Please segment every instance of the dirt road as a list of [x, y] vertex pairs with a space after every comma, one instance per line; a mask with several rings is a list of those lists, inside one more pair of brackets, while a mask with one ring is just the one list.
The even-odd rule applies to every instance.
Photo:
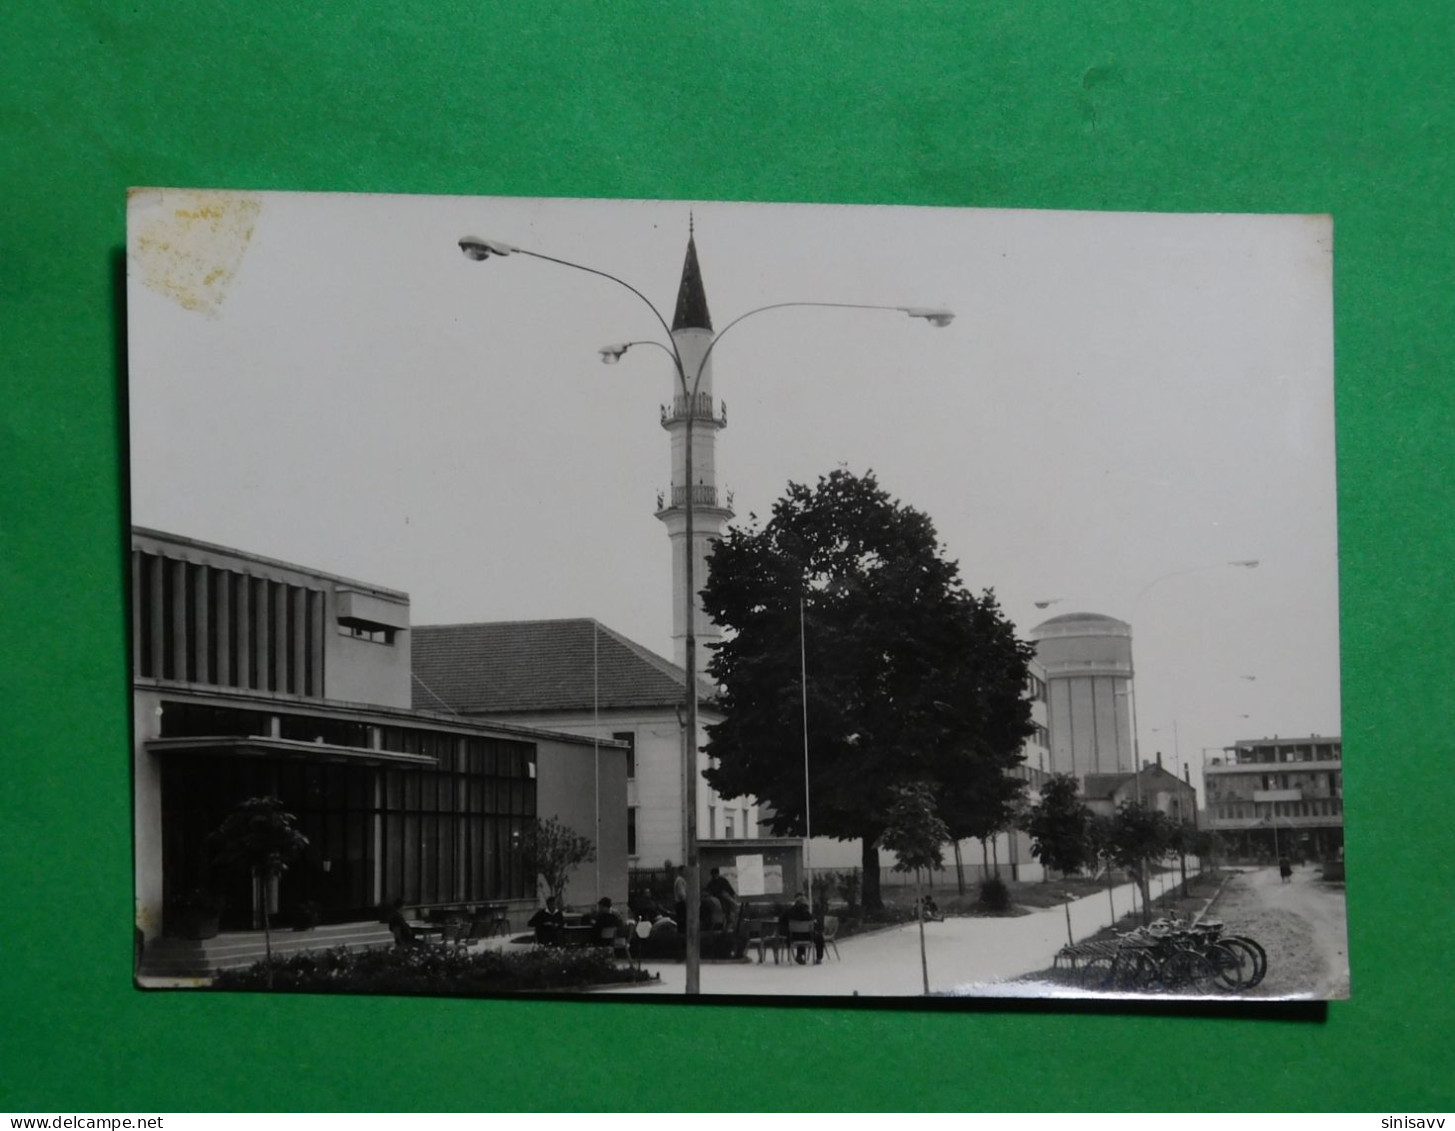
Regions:
[[1282, 883], [1276, 868], [1266, 868], [1234, 875], [1207, 914], [1225, 922], [1225, 933], [1251, 936], [1268, 952], [1268, 973], [1262, 984], [1247, 993], [1247, 997], [1279, 998], [1343, 998], [1349, 996], [1349, 972], [1344, 885], [1324, 882], [1317, 866], [1297, 867], [1289, 884]]

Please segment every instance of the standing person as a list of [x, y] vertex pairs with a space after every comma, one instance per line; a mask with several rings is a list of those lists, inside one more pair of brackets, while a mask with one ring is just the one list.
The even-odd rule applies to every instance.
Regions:
[[713, 867], [710, 871], [710, 877], [706, 890], [708, 894], [716, 898], [722, 906], [725, 920], [725, 929], [734, 929], [740, 904], [731, 882], [721, 874], [719, 868]]
[[677, 923], [685, 927], [687, 903], [688, 885], [685, 865], [680, 865], [677, 870], [674, 886], [675, 918]]
[[1279, 863], [1279, 871], [1282, 883], [1286, 883], [1290, 882], [1292, 871], [1292, 865], [1290, 857], [1286, 853], [1280, 856]]

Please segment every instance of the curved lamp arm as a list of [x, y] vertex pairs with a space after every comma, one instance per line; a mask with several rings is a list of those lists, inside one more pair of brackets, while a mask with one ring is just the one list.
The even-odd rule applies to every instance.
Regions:
[[1175, 571], [1159, 576], [1144, 586], [1134, 599], [1131, 609], [1133, 619], [1137, 608], [1149, 591], [1164, 581], [1177, 577], [1229, 567], [1249, 569], [1257, 568], [1260, 563], [1260, 559], [1243, 559]]
[[757, 314], [778, 309], [805, 307], [840, 309], [878, 310], [903, 313], [910, 317], [924, 319], [937, 328], [948, 326], [954, 317], [953, 312], [943, 309], [863, 304], [802, 301], [793, 301], [766, 305], [750, 310], [736, 317], [715, 335], [701, 359], [694, 380], [694, 389], [714, 348], [730, 330], [744, 320]]
[[[492, 256], [503, 257], [513, 254], [523, 255], [579, 270], [611, 281], [633, 293], [649, 308], [671, 340], [671, 329], [658, 308], [639, 290], [624, 280], [607, 272], [575, 262], [535, 252], [499, 241], [480, 237], [466, 236], [457, 241], [462, 253], [471, 260], [482, 261]], [[686, 389], [686, 377], [680, 356], [675, 349], [667, 350], [672, 357], [685, 393]], [[661, 343], [652, 343], [666, 349]], [[603, 361], [607, 353], [603, 350]]]
[[633, 347], [645, 345], [656, 347], [666, 353], [675, 360], [677, 356], [672, 349], [657, 340], [634, 340], [629, 342], [618, 343], [602, 347], [598, 351], [603, 364], [612, 365], [616, 364], [627, 351]]

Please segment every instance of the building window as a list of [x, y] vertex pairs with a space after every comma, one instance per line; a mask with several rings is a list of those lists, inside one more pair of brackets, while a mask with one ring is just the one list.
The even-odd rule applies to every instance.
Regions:
[[735, 820], [732, 812], [728, 810], [725, 814], [725, 823], [724, 836], [728, 839], [733, 839], [735, 835]]
[[320, 697], [323, 693], [322, 591], [253, 577], [231, 570], [138, 551], [133, 553], [133, 611], [134, 655], [138, 677]]
[[637, 855], [637, 807], [628, 807], [627, 814], [627, 855], [632, 856]]
[[612, 739], [627, 743], [627, 777], [631, 779], [636, 777], [635, 742], [635, 731], [625, 731], [623, 732], [613, 732]]
[[709, 826], [709, 839], [716, 839], [716, 824], [717, 810], [715, 806], [708, 806]]
[[358, 622], [350, 623], [340, 621], [338, 625], [339, 634], [348, 637], [392, 646], [395, 641], [395, 629], [386, 627], [370, 625]]

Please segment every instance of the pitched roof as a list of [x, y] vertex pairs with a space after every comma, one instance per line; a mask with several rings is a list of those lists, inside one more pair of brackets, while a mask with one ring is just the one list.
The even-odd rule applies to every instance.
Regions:
[[1083, 786], [1083, 797], [1089, 799], [1111, 799], [1122, 786], [1133, 779], [1134, 775], [1130, 772], [1122, 773], [1090, 774], [1085, 776]]
[[[469, 714], [497, 714], [672, 706], [682, 703], [686, 680], [684, 669], [590, 618], [414, 626], [411, 639], [413, 701], [416, 709], [448, 709]], [[699, 679], [700, 696], [707, 701], [715, 696], [715, 688]]]
[[[1138, 776], [1132, 772], [1118, 772], [1120, 773], [1086, 774], [1083, 784], [1083, 796], [1088, 799], [1109, 799], [1114, 797], [1118, 790]], [[1189, 784], [1160, 765], [1153, 764], [1142, 768], [1141, 775], [1144, 786], [1151, 788], [1159, 777], [1167, 779], [1174, 785], [1191, 789]]]
[[696, 250], [694, 235], [690, 233], [672, 326], [673, 331], [685, 328], [699, 328], [711, 330], [712, 326]]

